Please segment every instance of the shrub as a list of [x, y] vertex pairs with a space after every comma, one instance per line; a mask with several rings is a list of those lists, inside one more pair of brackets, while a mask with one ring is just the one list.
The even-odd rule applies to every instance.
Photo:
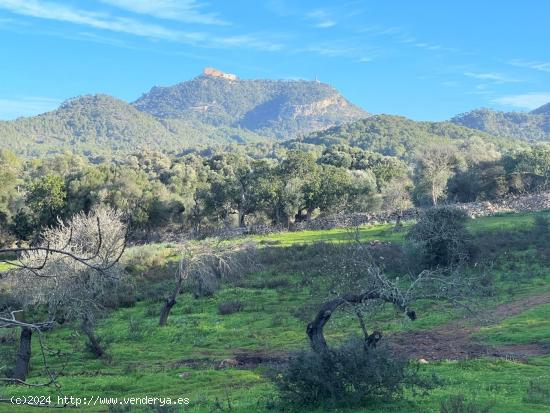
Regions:
[[218, 309], [220, 315], [227, 315], [235, 313], [243, 310], [244, 306], [243, 306], [242, 302], [238, 301], [239, 300], [233, 300], [235, 301], [230, 301], [222, 302], [219, 304]]
[[277, 377], [275, 381], [278, 388], [281, 399], [294, 406], [305, 407], [321, 406], [327, 408], [362, 406], [375, 399], [389, 400], [402, 395], [403, 387], [414, 384], [428, 389], [431, 385], [428, 381], [420, 379], [413, 370], [408, 368], [408, 361], [384, 348], [365, 348], [363, 340], [357, 337], [353, 337], [342, 346], [320, 353], [312, 351], [301, 351], [290, 357], [287, 367]]
[[472, 248], [472, 244], [466, 228], [466, 223], [469, 218], [465, 211], [452, 207], [445, 206], [430, 208], [423, 212], [418, 221], [411, 229], [409, 233], [409, 239], [419, 243], [423, 249], [423, 255], [424, 263], [432, 267], [437, 266], [446, 266], [467, 261], [470, 257]]
[[459, 395], [451, 396], [446, 400], [442, 401], [440, 405], [440, 413], [489, 413], [492, 409], [492, 404], [478, 404], [474, 402], [466, 402], [464, 395]]
[[214, 274], [204, 274], [203, 276], [191, 277], [186, 283], [184, 290], [192, 293], [195, 298], [212, 297], [219, 288], [219, 281]]

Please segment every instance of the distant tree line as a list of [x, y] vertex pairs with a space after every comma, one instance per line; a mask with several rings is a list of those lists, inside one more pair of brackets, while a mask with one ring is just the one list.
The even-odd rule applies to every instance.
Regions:
[[255, 155], [250, 150], [170, 156], [154, 151], [144, 151], [119, 159], [89, 159], [68, 153], [49, 158], [26, 160], [19, 158], [7, 150], [0, 151], [0, 236], [3, 244], [16, 240], [31, 240], [41, 229], [54, 225], [58, 218], [68, 218], [81, 211], [86, 213], [101, 205], [112, 207], [129, 216], [133, 227], [145, 230], [168, 229], [199, 232], [206, 227], [241, 226], [256, 224], [274, 224], [285, 225], [323, 213], [370, 211], [385, 209], [403, 210], [414, 205], [427, 205], [495, 199], [510, 194], [531, 193], [550, 189], [550, 145], [539, 145], [502, 153], [489, 143], [473, 140], [462, 145], [436, 143], [416, 150], [413, 161], [408, 162], [398, 158], [344, 145], [335, 145], [321, 150], [317, 147], [274, 151]]

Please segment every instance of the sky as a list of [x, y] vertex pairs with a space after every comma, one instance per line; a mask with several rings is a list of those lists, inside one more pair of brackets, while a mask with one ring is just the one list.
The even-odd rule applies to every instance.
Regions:
[[237, 74], [240, 78], [317, 79], [338, 89], [351, 101], [372, 113], [398, 114], [417, 120], [443, 120], [474, 108], [485, 107], [507, 111], [528, 111], [550, 101], [550, 23], [550, 2], [539, 0], [510, 1], [362, 0], [315, 1], [303, 0], [209, 0], [70, 0], [0, 0], [0, 120], [28, 116], [54, 109], [66, 99], [84, 94], [105, 93], [132, 102], [155, 85], [172, 85], [198, 76], [206, 65]]

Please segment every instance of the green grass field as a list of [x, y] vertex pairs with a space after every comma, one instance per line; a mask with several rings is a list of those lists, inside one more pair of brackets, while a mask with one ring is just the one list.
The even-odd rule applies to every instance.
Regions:
[[[326, 286], [322, 276], [310, 277], [306, 273], [285, 269], [276, 262], [272, 268], [251, 275], [237, 283], [225, 284], [213, 297], [196, 299], [189, 293], [182, 293], [165, 327], [157, 326], [161, 303], [159, 299], [144, 298], [131, 307], [118, 309], [101, 321], [98, 332], [107, 345], [107, 357], [96, 359], [84, 351], [84, 339], [77, 329], [65, 325], [45, 335], [49, 363], [54, 370], [62, 371], [59, 378], [61, 388], [10, 386], [0, 387], [0, 396], [50, 395], [55, 402], [60, 395], [80, 397], [188, 397], [191, 403], [184, 409], [163, 411], [207, 412], [220, 411], [243, 412], [268, 412], [276, 395], [274, 387], [266, 376], [266, 364], [237, 367], [219, 368], [222, 360], [241, 355], [281, 358], [289, 351], [307, 347], [305, 329], [319, 302], [326, 298]], [[434, 373], [443, 380], [443, 385], [423, 397], [406, 394], [402, 400], [361, 409], [338, 411], [373, 412], [439, 412], [440, 402], [451, 395], [463, 394], [467, 400], [494, 403], [492, 413], [550, 412], [550, 398], [532, 391], [532, 383], [542, 383], [543, 389], [550, 377], [550, 356], [530, 357], [527, 362], [486, 358], [470, 360], [433, 362], [420, 367], [425, 374]], [[482, 304], [487, 308], [550, 290], [550, 266], [541, 261], [536, 249], [531, 247], [507, 251], [494, 259], [495, 293]], [[496, 345], [530, 343], [550, 343], [550, 304], [541, 304], [481, 329], [475, 338]], [[395, 319], [392, 307], [382, 309], [371, 322], [386, 333], [415, 329], [428, 329], [465, 316], [465, 311], [425, 301], [416, 306], [420, 318], [414, 322]], [[178, 257], [174, 246], [162, 244], [128, 249], [126, 260], [134, 273], [153, 286], [171, 279], [161, 271]], [[354, 238], [345, 228], [326, 231], [289, 232], [254, 238], [268, 248], [292, 248], [296, 245], [318, 242], [345, 242]], [[533, 213], [475, 219], [469, 224], [473, 235], [499, 230], [520, 231], [533, 225]], [[390, 224], [359, 228], [361, 241], [375, 240], [401, 242], [405, 232], [395, 232]], [[329, 341], [336, 342], [357, 328], [355, 319], [344, 313], [334, 316], [326, 330]], [[37, 384], [45, 381], [37, 340], [35, 338], [30, 382]], [[3, 335], [1, 367], [13, 360], [16, 331]], [[218, 304], [237, 299], [243, 303], [243, 310], [226, 316], [218, 314]], [[93, 406], [81, 406], [75, 411], [155, 411], [135, 407], [130, 410]], [[32, 411], [30, 407], [16, 407], [3, 403], [0, 412], [19, 412]]]

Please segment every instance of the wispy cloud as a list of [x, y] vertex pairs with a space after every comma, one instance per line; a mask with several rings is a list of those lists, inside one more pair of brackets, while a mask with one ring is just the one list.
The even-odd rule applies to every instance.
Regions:
[[313, 53], [324, 57], [333, 58], [343, 58], [351, 60], [357, 63], [365, 63], [373, 61], [379, 56], [379, 52], [376, 48], [363, 44], [358, 44], [354, 42], [342, 40], [336, 40], [334, 41], [313, 43], [305, 47], [289, 50], [289, 52], [294, 54], [307, 53]]
[[125, 33], [143, 37], [150, 37], [159, 39], [180, 40], [190, 40], [194, 41], [199, 40], [201, 34], [195, 33], [189, 33], [167, 29], [158, 25], [143, 23], [131, 18], [115, 17], [104, 13], [92, 12], [74, 8], [63, 4], [52, 2], [41, 2], [34, 0], [0, 0], [0, 7], [8, 10], [13, 13], [31, 17], [59, 21], [88, 26], [93, 28]]
[[550, 73], [550, 62], [530, 61], [523, 60], [519, 59], [515, 59], [509, 62], [513, 66], [531, 69]]
[[510, 83], [519, 82], [519, 80], [496, 72], [464, 72], [464, 76], [478, 80], [491, 81], [495, 83]]
[[0, 119], [7, 120], [16, 118], [20, 116], [30, 116], [52, 110], [59, 106], [62, 100], [45, 97], [35, 97], [31, 96], [27, 97], [20, 97], [0, 98]]
[[531, 93], [505, 96], [498, 98], [494, 99], [493, 102], [499, 104], [519, 108], [532, 110], [537, 108], [549, 102], [550, 102], [550, 92], [535, 92]]
[[318, 9], [310, 12], [306, 14], [306, 18], [314, 22], [314, 27], [319, 28], [329, 28], [334, 26], [337, 24], [328, 11], [322, 9]]
[[390, 26], [373, 25], [362, 27], [356, 30], [357, 33], [364, 34], [368, 34], [372, 36], [386, 36], [392, 39], [394, 43], [425, 50], [437, 52], [459, 52], [460, 50], [456, 48], [448, 47], [439, 44], [435, 44], [421, 41], [409, 33], [405, 28], [397, 26]]
[[195, 0], [101, 0], [101, 2], [135, 13], [147, 15], [158, 18], [179, 21], [187, 23], [193, 23], [209, 25], [225, 25], [230, 24], [214, 13], [204, 12], [205, 4], [202, 4]]
[[216, 48], [222, 48], [243, 47], [267, 51], [280, 50], [283, 46], [278, 42], [272, 41], [270, 37], [250, 34], [221, 36], [203, 32], [191, 32], [171, 29], [160, 25], [147, 23], [132, 18], [116, 16], [105, 13], [93, 12], [76, 8], [55, 2], [31, 0], [0, 0], [0, 7], [16, 14], [37, 18], [59, 21], [85, 26], [97, 29], [127, 34], [157, 40], [165, 40], [188, 44], [194, 46]]

